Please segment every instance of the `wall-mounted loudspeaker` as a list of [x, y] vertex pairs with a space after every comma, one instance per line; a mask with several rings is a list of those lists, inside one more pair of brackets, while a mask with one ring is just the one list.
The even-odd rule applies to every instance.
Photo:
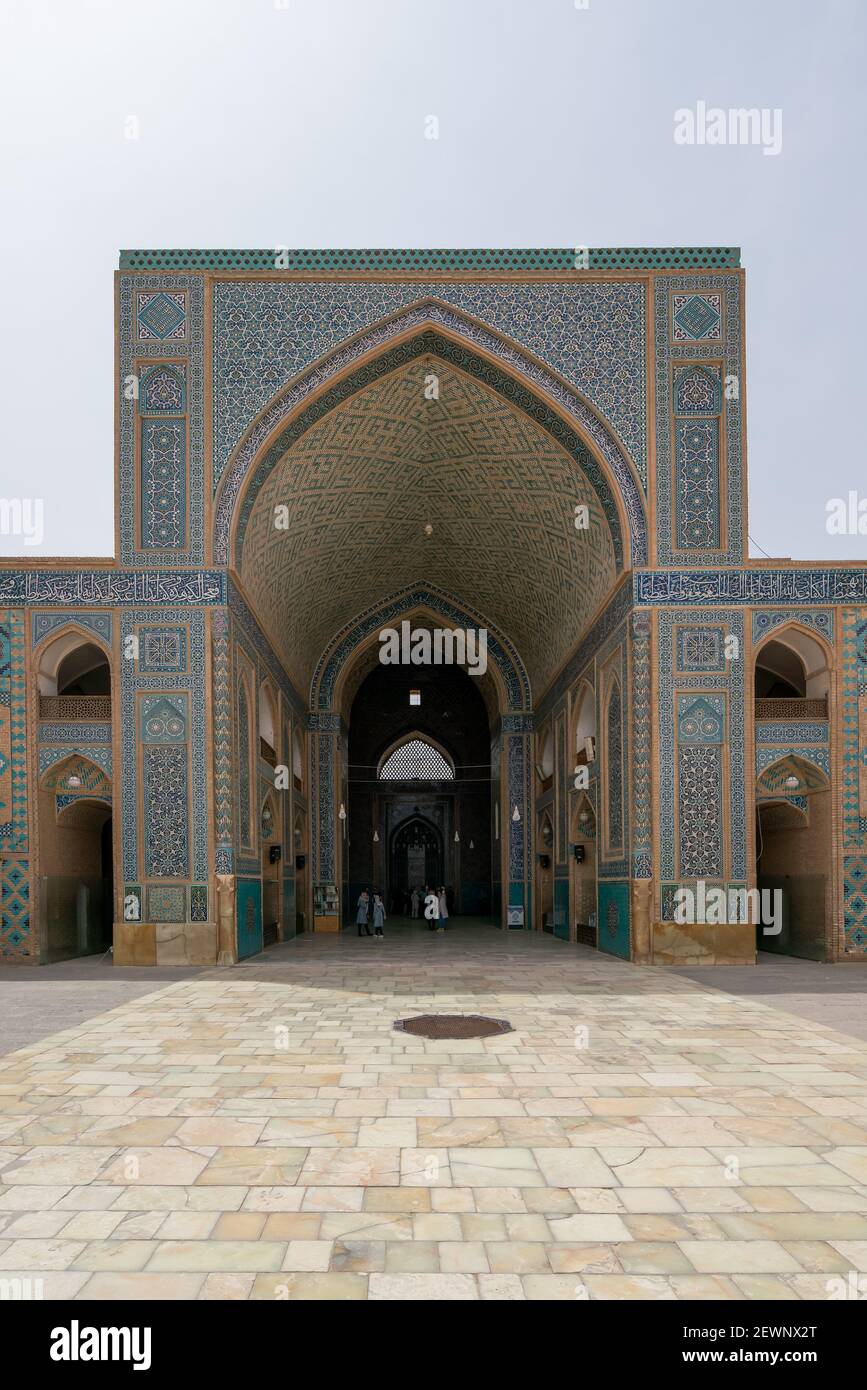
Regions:
[[581, 863], [585, 861], [585, 846], [582, 844], [573, 844], [573, 852], [576, 863]]
[[281, 859], [281, 847], [276, 844], [269, 846], [269, 862], [274, 863]]
[[295, 864], [296, 870], [303, 870], [306, 864], [306, 854], [298, 854], [295, 858]]

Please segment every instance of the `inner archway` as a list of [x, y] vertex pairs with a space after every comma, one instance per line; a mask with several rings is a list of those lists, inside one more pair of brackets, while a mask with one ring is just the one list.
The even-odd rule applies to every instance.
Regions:
[[393, 914], [412, 915], [412, 894], [416, 894], [417, 910], [421, 910], [425, 888], [444, 885], [445, 874], [442, 829], [431, 820], [421, 815], [413, 814], [393, 831], [387, 871], [387, 900]]
[[488, 707], [477, 680], [459, 666], [422, 667], [376, 664], [363, 675], [348, 704], [348, 790], [346, 920], [363, 889], [383, 892], [391, 916], [409, 916], [413, 888], [421, 895], [426, 886], [445, 889], [450, 915], [489, 918], [492, 912], [491, 729]]
[[821, 768], [802, 756], [787, 754], [770, 764], [757, 779], [756, 802], [757, 885], [763, 895], [763, 920], [756, 925], [756, 949], [761, 951], [822, 961], [832, 958], [831, 943], [832, 922], [830, 897], [832, 814], [829, 778]]

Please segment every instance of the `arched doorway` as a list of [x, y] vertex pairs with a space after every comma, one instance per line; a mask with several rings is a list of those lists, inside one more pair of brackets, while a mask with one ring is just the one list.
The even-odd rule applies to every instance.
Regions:
[[53, 745], [40, 753], [41, 771], [37, 791], [39, 846], [38, 907], [42, 958], [56, 960], [106, 952], [111, 946], [115, 912], [114, 889], [112, 741], [112, 679], [110, 650], [98, 635], [76, 622], [63, 625], [35, 647], [33, 658], [37, 686], [39, 719], [88, 741], [71, 747]]
[[407, 913], [411, 891], [416, 888], [420, 893], [427, 886], [439, 887], [445, 883], [443, 840], [441, 828], [425, 817], [413, 815], [393, 832], [388, 864], [387, 899], [393, 912]]
[[756, 882], [764, 900], [763, 919], [756, 927], [756, 949], [774, 955], [788, 955], [817, 960], [833, 959], [833, 908], [830, 887], [833, 875], [833, 810], [830, 778], [831, 756], [829, 739], [832, 653], [823, 640], [798, 623], [787, 623], [775, 629], [756, 649], [754, 669], [754, 709], [756, 740]]
[[39, 784], [40, 862], [40, 927], [43, 957], [50, 962], [105, 952], [111, 946], [114, 911], [111, 784], [102, 769], [82, 756], [72, 755], [47, 770]]
[[419, 667], [380, 664], [375, 650], [358, 655], [358, 675], [345, 686], [345, 707], [348, 726], [348, 886], [344, 919], [349, 921], [362, 888], [383, 891], [391, 915], [407, 913], [409, 890], [429, 884], [445, 888], [450, 915], [488, 919], [491, 913], [493, 839], [491, 821], [491, 716], [488, 703], [494, 701], [490, 678], [473, 678], [461, 666]]
[[821, 768], [797, 756], [786, 755], [767, 767], [757, 781], [756, 829], [757, 845], [757, 884], [763, 903], [762, 921], [756, 926], [756, 948], [760, 951], [817, 960], [832, 959], [830, 881], [832, 807], [828, 779]]

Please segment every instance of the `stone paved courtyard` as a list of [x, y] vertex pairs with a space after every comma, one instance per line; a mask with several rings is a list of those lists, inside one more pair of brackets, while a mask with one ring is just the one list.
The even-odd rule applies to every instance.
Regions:
[[[442, 935], [390, 924], [384, 944], [352, 935], [304, 937], [232, 970], [192, 973], [6, 1056], [0, 1093], [0, 1277], [42, 1278], [46, 1298], [463, 1299], [828, 1298], [828, 1279], [867, 1271], [867, 1044], [747, 998], [733, 998], [718, 989], [539, 936], [462, 925]], [[516, 1031], [484, 1040], [427, 1042], [392, 1030], [393, 1020], [422, 1012], [479, 1012], [509, 1019]]]

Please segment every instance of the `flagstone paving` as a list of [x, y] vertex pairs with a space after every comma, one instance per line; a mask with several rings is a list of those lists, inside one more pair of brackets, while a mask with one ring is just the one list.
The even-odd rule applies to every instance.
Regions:
[[[444, 935], [392, 929], [382, 943], [353, 936], [301, 938], [236, 969], [190, 975], [6, 1056], [0, 1086], [0, 1279], [41, 1279], [44, 1298], [315, 1299], [825, 1299], [867, 1273], [867, 1045], [809, 1021], [674, 975], [539, 936], [458, 926]], [[392, 1029], [394, 1020], [423, 1012], [483, 1013], [510, 1020], [515, 1031], [483, 1040], [427, 1041]]]

